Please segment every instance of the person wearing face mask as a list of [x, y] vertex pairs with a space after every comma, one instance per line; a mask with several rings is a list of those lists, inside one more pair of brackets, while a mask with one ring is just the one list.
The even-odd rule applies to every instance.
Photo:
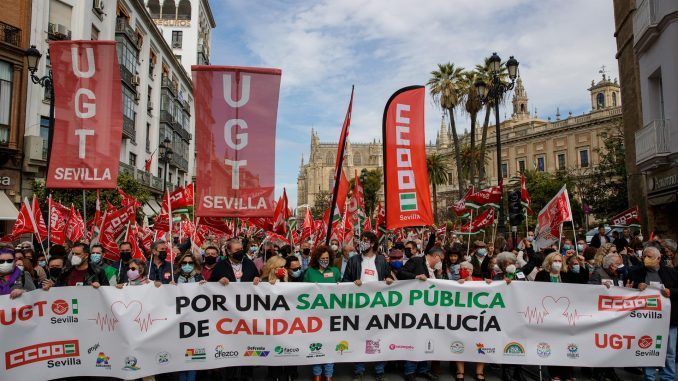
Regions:
[[251, 282], [256, 286], [260, 281], [259, 272], [254, 264], [244, 253], [242, 240], [235, 238], [228, 240], [226, 245], [227, 259], [218, 262], [213, 271], [209, 280], [211, 282], [218, 282], [225, 286], [230, 282]]
[[[115, 286], [117, 284], [118, 272], [118, 268], [113, 266], [109, 265], [103, 257], [103, 248], [100, 244], [96, 244], [91, 246], [90, 251], [90, 262], [92, 265], [100, 267], [104, 272], [105, 276], [109, 283], [109, 285]], [[124, 246], [121, 243], [120, 247]]]
[[[39, 285], [43, 283], [46, 279], [46, 273], [43, 267], [39, 266], [32, 249], [24, 249], [22, 250], [24, 258], [21, 262], [22, 268], [21, 269], [30, 275], [35, 285]], [[17, 267], [19, 267], [19, 262], [17, 262]]]
[[596, 266], [590, 276], [589, 284], [599, 285], [603, 285], [608, 288], [611, 286], [615, 286], [624, 287], [627, 272], [620, 255], [616, 253], [609, 253], [603, 257], [601, 266]]
[[629, 285], [641, 291], [645, 290], [649, 287], [660, 289], [662, 296], [670, 299], [671, 307], [669, 319], [670, 323], [667, 342], [667, 351], [666, 360], [664, 366], [660, 368], [652, 367], [643, 368], [644, 379], [648, 381], [652, 381], [656, 379], [667, 380], [674, 380], [676, 376], [676, 340], [678, 336], [678, 271], [665, 265], [662, 260], [659, 248], [653, 245], [651, 245], [643, 249], [642, 256], [643, 265], [633, 268], [629, 273]]
[[71, 266], [64, 271], [61, 277], [62, 284], [57, 284], [57, 286], [61, 285], [68, 286], [91, 286], [95, 288], [102, 286], [108, 286], [109, 283], [105, 273], [102, 268], [90, 263], [89, 256], [90, 255], [88, 246], [83, 243], [74, 243], [71, 249], [71, 255], [70, 262]]
[[397, 275], [404, 265], [404, 259], [405, 257], [403, 251], [397, 248], [393, 248], [395, 249], [390, 250], [387, 257], [387, 261], [391, 272], [391, 277], [395, 279], [397, 278]]
[[337, 255], [334, 261], [334, 266], [339, 269], [342, 276], [345, 272], [346, 266], [350, 257], [354, 256], [357, 254], [355, 250], [352, 242], [346, 244], [341, 250], [341, 255]]
[[5, 245], [0, 248], [0, 295], [9, 295], [11, 300], [20, 297], [25, 291], [31, 291], [35, 289], [35, 285], [30, 275], [16, 266], [15, 251], [10, 245]]
[[217, 263], [219, 256], [219, 249], [214, 246], [207, 246], [204, 251], [204, 255], [203, 264], [201, 272], [202, 277], [206, 280], [211, 278], [212, 273]]
[[409, 241], [405, 243], [404, 254], [407, 259], [408, 260], [414, 257], [418, 257], [422, 256], [419, 252], [417, 244], [415, 241]]
[[495, 263], [493, 280], [502, 280], [509, 284], [513, 281], [523, 281], [527, 280], [525, 275], [517, 266], [517, 257], [514, 253], [505, 251], [498, 254], [495, 259]]
[[301, 282], [303, 278], [303, 273], [301, 269], [301, 264], [297, 256], [291, 255], [286, 258], [285, 268], [288, 274], [288, 282]]
[[491, 279], [491, 269], [489, 266], [489, 257], [487, 256], [488, 252], [486, 245], [484, 242], [478, 240], [473, 243], [474, 252], [470, 261], [474, 268], [473, 277], [485, 279]]
[[334, 253], [338, 253], [341, 245], [337, 239], [331, 239], [329, 248], [330, 247]]
[[305, 271], [308, 267], [310, 260], [310, 255], [311, 253], [310, 246], [309, 242], [305, 242], [307, 241], [301, 243], [301, 249], [300, 254], [298, 257], [300, 261], [301, 265], [302, 271]]
[[[143, 285], [147, 284], [151, 282], [148, 278], [146, 262], [139, 259], [132, 259], [127, 263], [127, 268], [122, 270], [126, 273], [125, 279], [126, 277], [126, 282], [116, 284], [115, 288], [121, 289], [125, 286], [134, 286]], [[162, 283], [156, 280], [154, 283], [156, 287], [160, 287]]]
[[167, 260], [168, 256], [168, 246], [166, 242], [162, 241], [154, 241], [151, 247], [151, 259], [148, 274], [149, 280], [161, 282], [163, 284], [171, 284], [174, 280], [174, 275], [172, 272], [172, 264]]
[[178, 256], [175, 268], [176, 270], [175, 278], [177, 284], [186, 283], [198, 283], [203, 284], [206, 282], [201, 274], [201, 266], [195, 259], [192, 252], [189, 250]]
[[589, 280], [589, 273], [588, 269], [580, 258], [576, 256], [570, 256], [565, 259], [567, 271], [561, 273], [564, 283], [587, 284]]
[[454, 245], [446, 250], [445, 255], [443, 262], [443, 269], [442, 274], [444, 279], [453, 280], [458, 280], [460, 277], [459, 270], [460, 272], [460, 262], [459, 257], [461, 251], [459, 245], [452, 244]]
[[518, 249], [524, 251], [528, 252], [528, 249], [533, 250], [534, 235], [534, 231], [527, 231], [527, 236], [522, 239], [518, 244]]
[[[438, 247], [433, 247], [422, 257], [411, 257], [397, 274], [398, 278], [402, 280], [417, 279], [424, 281], [431, 279], [442, 278], [443, 260], [444, 253], [442, 249]], [[431, 373], [429, 363], [425, 361], [413, 362], [415, 361], [404, 361], [404, 373], [406, 381], [416, 381], [418, 376], [428, 380], [436, 380], [438, 377]]]

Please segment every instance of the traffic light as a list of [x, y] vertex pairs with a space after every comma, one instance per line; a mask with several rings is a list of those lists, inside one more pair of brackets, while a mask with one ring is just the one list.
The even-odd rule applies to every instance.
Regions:
[[508, 205], [509, 221], [511, 226], [517, 226], [521, 224], [524, 218], [523, 213], [523, 208], [521, 202], [521, 193], [519, 189], [515, 191], [509, 192], [508, 197]]

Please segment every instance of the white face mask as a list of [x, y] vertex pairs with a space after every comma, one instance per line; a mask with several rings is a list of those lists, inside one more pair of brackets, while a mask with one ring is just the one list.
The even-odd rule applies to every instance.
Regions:
[[551, 269], [558, 272], [560, 271], [562, 267], [562, 263], [560, 262], [553, 262], [551, 265]]
[[331, 245], [331, 249], [335, 252], [340, 248], [336, 245]]
[[641, 257], [642, 255], [642, 250], [636, 250], [635, 253], [637, 256], [637, 257]]
[[0, 264], [0, 274], [7, 274], [13, 271], [13, 263], [4, 263]]
[[437, 271], [441, 270], [442, 268], [442, 262], [438, 262], [434, 265], [433, 269]]
[[81, 263], [82, 265], [82, 258], [76, 255], [73, 255], [71, 258], [71, 264], [74, 266], [79, 266]]
[[528, 236], [527, 239], [530, 243], [531, 242], [534, 240], [534, 237], [532, 236]]
[[638, 235], [637, 238], [641, 241], [643, 241], [643, 236], [642, 235]]
[[510, 274], [512, 274], [516, 272], [516, 270], [517, 270], [515, 265], [511, 264], [506, 267], [506, 272]]
[[24, 271], [24, 266], [22, 265], [17, 265], [16, 267], [20, 269], [22, 271]]

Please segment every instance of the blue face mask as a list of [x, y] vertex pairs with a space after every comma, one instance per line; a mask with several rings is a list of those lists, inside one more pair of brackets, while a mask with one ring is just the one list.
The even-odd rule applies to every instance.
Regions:
[[190, 273], [193, 271], [194, 267], [192, 264], [182, 264], [181, 268], [183, 273]]
[[577, 249], [580, 253], [581, 252], [584, 250], [584, 245], [582, 244], [577, 244]]
[[479, 248], [481, 249], [477, 249], [476, 253], [479, 257], [483, 257], [487, 255], [487, 249], [483, 248]]
[[294, 271], [292, 271], [291, 274], [293, 278], [299, 278], [301, 276], [302, 270], [300, 269]]
[[38, 264], [39, 266], [44, 268], [46, 265], [46, 261], [39, 261]]
[[357, 255], [357, 252], [353, 251], [349, 252], [349, 258], [353, 257], [353, 256]]
[[403, 262], [401, 261], [392, 261], [391, 260], [390, 265], [393, 269], [397, 270], [403, 267]]
[[102, 256], [102, 254], [96, 253], [92, 253], [90, 256], [90, 261], [95, 264], [96, 264], [100, 263]]
[[572, 249], [571, 245], [566, 244], [562, 246], [564, 247], [563, 248], [565, 251], [570, 250]]
[[580, 265], [578, 264], [572, 266], [572, 272], [575, 273], [579, 273], [580, 271]]

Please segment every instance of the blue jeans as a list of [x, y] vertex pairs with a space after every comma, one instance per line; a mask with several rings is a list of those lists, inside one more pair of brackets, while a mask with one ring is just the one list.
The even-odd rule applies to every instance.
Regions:
[[332, 377], [333, 375], [334, 364], [333, 363], [329, 363], [327, 364], [319, 364], [313, 365], [312, 370], [313, 375], [316, 376], [320, 376], [322, 375], [326, 377]]
[[[374, 362], [374, 369], [376, 374], [384, 374], [385, 370], [385, 362]], [[355, 363], [354, 366], [354, 373], [357, 374], [364, 374], [365, 372], [365, 363]]]
[[191, 371], [184, 371], [178, 372], [178, 380], [181, 381], [195, 381], [196, 379], [196, 375], [197, 371], [193, 370], [189, 370]]
[[426, 373], [430, 371], [429, 364], [427, 361], [413, 362], [415, 361], [404, 361], [404, 374], [406, 375], [419, 374]]
[[[674, 381], [676, 374], [675, 364], [676, 354], [676, 340], [678, 336], [678, 326], [670, 326], [667, 344], [667, 353], [665, 362], [665, 366], [659, 369], [660, 381]], [[657, 368], [648, 368], [643, 369], [645, 381], [655, 381], [657, 372]]]

